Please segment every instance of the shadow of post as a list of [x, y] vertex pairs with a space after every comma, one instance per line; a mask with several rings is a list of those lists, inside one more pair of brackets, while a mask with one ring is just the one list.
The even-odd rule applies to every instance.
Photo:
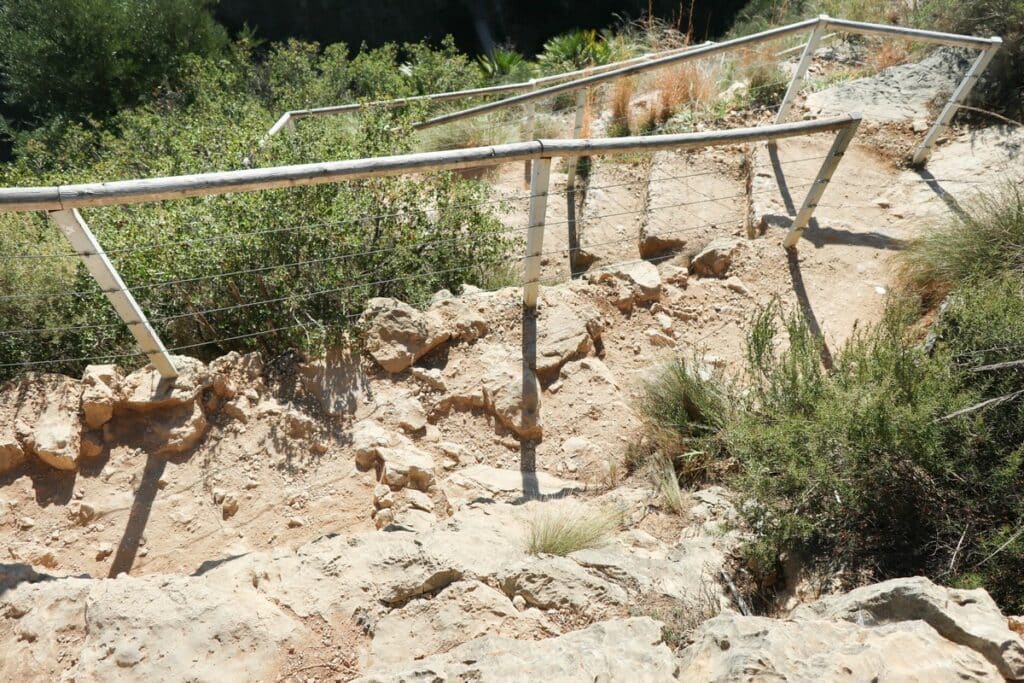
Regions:
[[954, 197], [946, 191], [932, 173], [925, 168], [914, 168], [917, 175], [924, 181], [926, 186], [930, 189], [940, 198], [950, 211], [960, 218], [966, 218], [967, 214]]
[[772, 166], [773, 172], [780, 195], [784, 202], [787, 213], [791, 216], [795, 216], [797, 211], [787, 184], [784, 172], [782, 168], [777, 146], [773, 141], [768, 144], [768, 151]]
[[831, 370], [833, 366], [833, 358], [815, 315], [802, 276], [797, 249], [793, 247], [786, 250], [788, 263], [793, 289], [804, 317], [812, 334], [820, 340], [821, 346], [821, 361], [826, 370]]
[[166, 467], [166, 460], [158, 455], [148, 454], [140, 485], [136, 491], [129, 517], [109, 571], [108, 576], [115, 577], [121, 573], [130, 573], [137, 555], [141, 539], [145, 530], [159, 486], [159, 482]]
[[[539, 405], [539, 388], [535, 376], [536, 371], [537, 317], [536, 308], [524, 307], [522, 321], [522, 387], [521, 422], [525, 431], [537, 425]], [[536, 499], [541, 497], [536, 472], [536, 451], [537, 441], [533, 439], [521, 439], [520, 444], [521, 457], [520, 466], [522, 477], [523, 498], [527, 500]]]

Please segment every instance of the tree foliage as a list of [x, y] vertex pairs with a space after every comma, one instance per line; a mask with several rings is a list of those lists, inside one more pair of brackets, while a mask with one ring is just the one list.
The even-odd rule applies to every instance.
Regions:
[[[464, 283], [485, 285], [506, 259], [510, 243], [485, 185], [450, 174], [430, 174], [88, 210], [82, 213], [167, 345], [206, 359], [231, 350], [262, 350], [273, 355], [291, 348], [315, 349], [350, 327], [370, 296], [392, 296], [420, 305], [440, 288], [456, 289]], [[276, 47], [260, 64], [241, 48], [218, 60], [190, 55], [181, 66], [181, 84], [150, 103], [122, 111], [103, 123], [54, 123], [19, 138], [15, 162], [0, 168], [0, 186], [69, 183], [235, 169], [247, 158], [252, 165], [279, 165], [410, 152], [414, 111], [370, 110], [359, 116], [303, 120], [293, 135], [275, 136], [261, 149], [258, 140], [283, 110], [345, 97], [392, 96], [435, 85], [417, 80], [417, 67], [427, 60], [441, 61], [443, 53], [422, 47], [401, 64], [390, 49], [365, 52], [351, 59], [339, 49], [322, 53], [301, 43]], [[0, 214], [0, 232], [13, 259], [0, 260], [0, 289], [15, 296], [0, 297], [0, 329], [50, 330], [0, 336], [0, 365], [52, 358], [113, 358], [134, 349], [130, 335], [52, 224], [43, 215]], [[78, 373], [87, 361], [72, 360], [46, 368]], [[447, 64], [447, 73], [458, 79], [457, 65]], [[464, 67], [475, 79], [478, 69], [467, 61]]]
[[4, 0], [0, 8], [0, 71], [3, 75], [4, 101], [16, 116], [27, 119], [64, 115], [75, 118], [108, 114], [139, 102], [142, 97], [173, 78], [185, 54], [217, 55], [226, 47], [226, 32], [211, 17], [212, 0]]

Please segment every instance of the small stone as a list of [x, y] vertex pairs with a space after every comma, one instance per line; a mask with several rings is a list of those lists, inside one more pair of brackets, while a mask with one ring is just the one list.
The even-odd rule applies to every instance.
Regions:
[[667, 347], [674, 346], [675, 342], [672, 338], [659, 331], [649, 327], [644, 333], [650, 344], [654, 346], [663, 347]]
[[426, 493], [412, 489], [406, 489], [404, 493], [406, 501], [409, 503], [410, 507], [428, 512], [432, 512], [434, 508], [434, 502]]
[[297, 528], [305, 526], [305, 521], [300, 517], [295, 516], [288, 519], [287, 524], [288, 528]]
[[385, 508], [380, 510], [375, 513], [373, 518], [376, 529], [381, 529], [394, 522], [394, 511], [390, 508]]
[[212, 490], [213, 502], [216, 504], [221, 504], [224, 500], [226, 495], [226, 491], [221, 488], [215, 488]]
[[239, 508], [239, 502], [234, 494], [229, 493], [225, 495], [221, 504], [222, 514], [222, 518], [226, 520], [236, 514]]
[[890, 200], [883, 196], [875, 199], [874, 202], [879, 208], [887, 209], [890, 208], [891, 204]]
[[105, 542], [98, 545], [96, 555], [96, 560], [102, 560], [110, 556], [113, 552], [113, 546], [110, 542]]
[[913, 132], [918, 133], [924, 132], [929, 129], [929, 125], [926, 119], [916, 119], [912, 121], [911, 127]]
[[102, 440], [98, 434], [94, 433], [86, 433], [82, 435], [80, 445], [80, 455], [84, 458], [95, 458], [102, 454], [104, 446]]
[[723, 284], [730, 290], [748, 298], [752, 296], [751, 292], [744, 282], [734, 275], [725, 280]]
[[18, 527], [22, 530], [27, 530], [32, 529], [35, 525], [35, 520], [30, 517], [26, 516], [19, 519], [18, 523]]
[[77, 518], [79, 524], [83, 525], [87, 524], [96, 517], [96, 509], [91, 503], [82, 502], [78, 507]]
[[428, 369], [414, 366], [411, 370], [412, 376], [436, 391], [445, 392], [447, 388], [442, 376], [441, 370], [437, 368], [432, 368]]
[[524, 611], [527, 607], [527, 603], [525, 599], [522, 595], [517, 594], [513, 597], [512, 602], [514, 608], [519, 611]]
[[394, 505], [394, 496], [392, 490], [386, 484], [378, 484], [374, 490], [373, 498], [374, 506], [379, 509], [389, 508]]
[[673, 328], [673, 322], [670, 316], [663, 312], [659, 312], [654, 315], [655, 320], [663, 332], [667, 334], [671, 332]]
[[396, 406], [396, 418], [401, 428], [406, 431], [412, 433], [424, 429], [427, 423], [426, 411], [417, 397], [409, 396], [398, 402]]
[[692, 271], [699, 276], [706, 277], [721, 277], [728, 271], [737, 252], [741, 246], [742, 242], [736, 239], [720, 238], [711, 242], [695, 256], [691, 264]]

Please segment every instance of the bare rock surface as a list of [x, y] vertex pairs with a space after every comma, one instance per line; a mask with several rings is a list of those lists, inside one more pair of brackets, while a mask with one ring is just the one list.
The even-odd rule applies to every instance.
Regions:
[[969, 648], [981, 654], [1007, 679], [1024, 679], [1024, 639], [1008, 627], [1007, 621], [986, 591], [954, 589], [938, 586], [922, 576], [903, 579], [896, 579], [860, 588], [844, 594], [829, 597], [797, 609], [793, 618], [824, 618], [847, 621], [864, 626], [873, 626], [918, 620], [926, 623], [947, 640]]
[[772, 679], [807, 681], [844, 679], [890, 681], [996, 681], [1020, 679], [1024, 642], [985, 591], [943, 588], [920, 576], [886, 581], [828, 597], [797, 608], [786, 621], [727, 613], [703, 623], [694, 634], [692, 642], [680, 655], [680, 676], [685, 680], [722, 681]]
[[672, 681], [676, 667], [669, 649], [661, 640], [661, 624], [651, 619], [643, 617], [602, 622], [582, 630], [539, 641], [525, 641], [493, 636], [484, 637], [461, 645], [444, 654], [426, 658], [418, 662], [377, 671], [357, 680], [367, 683], [419, 680], [462, 680], [489, 681], [534, 680], [583, 681]]
[[405, 370], [421, 357], [449, 339], [450, 334], [435, 319], [398, 300], [386, 298], [375, 298], [370, 300], [360, 319], [360, 324], [367, 328], [365, 345], [368, 353], [387, 372], [396, 373]]
[[255, 591], [251, 584], [227, 587], [190, 577], [155, 577], [100, 580], [67, 578], [22, 584], [0, 595], [0, 634], [4, 655], [0, 660], [0, 677], [4, 680], [100, 680], [113, 681], [156, 680], [250, 680], [267, 677], [275, 670], [280, 647], [297, 633], [300, 625]]
[[781, 680], [803, 683], [838, 680], [891, 682], [906, 681], [952, 682], [957, 681], [1003, 681], [996, 669], [978, 653], [945, 640], [923, 622], [912, 621], [871, 629], [847, 622], [815, 621], [780, 621], [762, 617], [745, 617], [729, 614], [715, 617], [701, 625], [693, 636], [693, 642], [680, 656], [679, 680], [711, 682]]
[[525, 489], [535, 487], [537, 496], [552, 497], [559, 497], [584, 490], [585, 486], [578, 482], [562, 479], [543, 472], [525, 473], [478, 464], [463, 468], [451, 474], [443, 483], [449, 498], [459, 500], [490, 499], [501, 502], [512, 502], [523, 498]]
[[930, 107], [934, 101], [949, 97], [967, 71], [971, 52], [963, 49], [940, 47], [920, 61], [891, 67], [873, 76], [843, 82], [835, 86], [809, 94], [806, 100], [806, 108], [817, 116], [833, 116], [855, 111], [862, 113], [866, 119], [878, 121], [911, 121], [915, 119], [926, 119], [930, 122], [933, 117]]
[[456, 581], [431, 598], [415, 599], [382, 617], [375, 625], [371, 649], [371, 667], [383, 667], [447, 651], [460, 644], [487, 635], [497, 635], [512, 638], [533, 639], [557, 634], [539, 611], [518, 612], [505, 594], [480, 581]]

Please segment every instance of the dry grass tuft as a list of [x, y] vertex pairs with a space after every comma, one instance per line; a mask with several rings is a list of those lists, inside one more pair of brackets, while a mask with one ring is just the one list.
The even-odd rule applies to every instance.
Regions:
[[660, 90], [659, 94], [658, 113], [659, 124], [669, 120], [681, 106], [703, 107], [711, 103], [718, 96], [717, 79], [701, 63], [689, 62], [666, 70], [659, 77]]
[[606, 544], [621, 523], [621, 517], [617, 512], [578, 505], [561, 505], [543, 510], [530, 520], [527, 547], [528, 552], [532, 554], [549, 554], [563, 556], [582, 549], [600, 547]]
[[622, 78], [617, 81], [613, 89], [610, 103], [612, 117], [609, 132], [611, 138], [630, 134], [630, 121], [631, 103], [634, 92], [634, 83], [632, 78]]
[[909, 53], [906, 45], [900, 42], [889, 41], [882, 43], [878, 50], [872, 50], [868, 58], [868, 62], [871, 68], [876, 71], [881, 71], [886, 69], [903, 63], [907, 60]]

